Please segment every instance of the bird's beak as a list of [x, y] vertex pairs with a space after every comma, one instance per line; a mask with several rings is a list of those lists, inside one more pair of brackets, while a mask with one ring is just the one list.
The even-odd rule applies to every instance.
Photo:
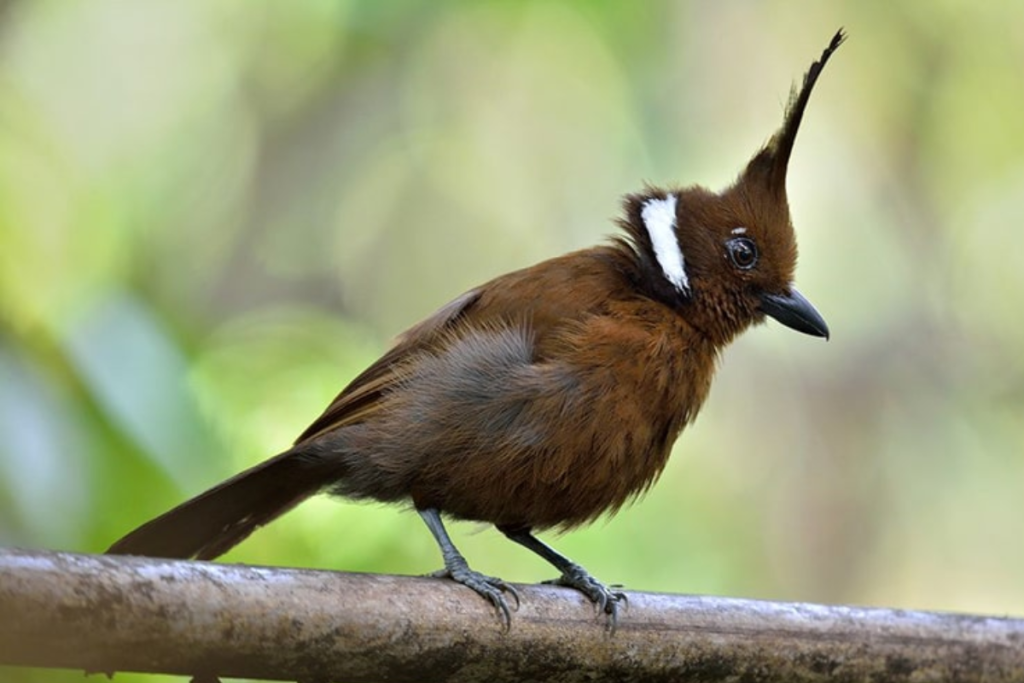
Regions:
[[795, 289], [791, 288], [788, 293], [778, 294], [764, 293], [760, 294], [761, 310], [784, 325], [803, 333], [829, 339], [829, 330], [827, 324], [812, 304]]

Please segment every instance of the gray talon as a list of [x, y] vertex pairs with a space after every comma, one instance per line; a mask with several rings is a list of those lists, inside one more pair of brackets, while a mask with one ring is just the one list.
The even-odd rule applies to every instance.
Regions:
[[489, 600], [500, 613], [507, 631], [511, 626], [511, 610], [503, 593], [508, 592], [515, 600], [515, 610], [519, 609], [521, 603], [518, 591], [512, 586], [499, 578], [488, 576], [464, 566], [452, 569], [442, 569], [435, 572], [431, 575], [438, 578], [448, 578], [473, 590], [479, 595]]
[[568, 567], [560, 578], [544, 582], [552, 584], [573, 588], [584, 594], [595, 606], [598, 612], [608, 614], [608, 628], [612, 635], [616, 630], [620, 605], [628, 607], [628, 599], [625, 593], [611, 590], [593, 577], [580, 566], [573, 564]]

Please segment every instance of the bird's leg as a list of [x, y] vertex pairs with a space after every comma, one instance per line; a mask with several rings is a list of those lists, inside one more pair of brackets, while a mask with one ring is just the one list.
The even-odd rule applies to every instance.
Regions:
[[499, 530], [511, 540], [531, 550], [557, 568], [563, 574], [557, 579], [545, 582], [574, 588], [584, 594], [597, 606], [598, 610], [609, 616], [609, 627], [613, 634], [617, 624], [619, 605], [628, 602], [625, 593], [611, 590], [593, 577], [582, 567], [556, 551], [533, 535], [528, 528], [503, 527], [499, 526]]
[[501, 613], [506, 629], [511, 626], [511, 612], [503, 594], [505, 590], [515, 598], [517, 610], [520, 602], [519, 595], [515, 588], [498, 578], [487, 576], [471, 569], [464, 558], [451, 541], [441, 519], [439, 511], [433, 508], [417, 510], [431, 532], [440, 548], [444, 562], [445, 568], [434, 573], [434, 577], [449, 578], [470, 588], [491, 602]]

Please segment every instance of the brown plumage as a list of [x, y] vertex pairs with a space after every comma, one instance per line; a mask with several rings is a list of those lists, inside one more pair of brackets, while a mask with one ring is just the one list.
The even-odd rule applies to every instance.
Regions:
[[670, 190], [649, 189], [626, 198], [620, 225], [624, 234], [607, 245], [575, 252], [499, 277], [467, 293], [403, 334], [388, 352], [350, 383], [286, 452], [227, 481], [136, 529], [109, 548], [113, 553], [208, 559], [219, 555], [307, 497], [322, 491], [350, 498], [411, 504], [419, 511], [441, 547], [446, 574], [488, 598], [509, 618], [503, 591], [516, 592], [502, 581], [471, 571], [446, 534], [440, 516], [492, 523], [510, 538], [543, 556], [563, 572], [560, 582], [582, 591], [615, 621], [623, 594], [611, 591], [533, 536], [536, 530], [572, 528], [617, 510], [656, 481], [681, 430], [696, 416], [708, 394], [718, 354], [738, 334], [769, 315], [800, 331], [827, 337], [827, 326], [810, 304], [792, 288], [797, 249], [785, 193], [785, 169], [806, 103], [821, 68], [844, 38], [839, 31], [791, 99], [782, 128], [750, 162], [733, 186], [718, 194], [699, 187]]

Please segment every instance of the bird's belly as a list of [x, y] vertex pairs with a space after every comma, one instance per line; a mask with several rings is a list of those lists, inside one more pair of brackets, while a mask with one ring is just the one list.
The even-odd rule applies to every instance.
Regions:
[[531, 444], [462, 454], [457, 465], [437, 468], [436, 475], [426, 467], [412, 487], [414, 501], [419, 506], [436, 507], [454, 517], [509, 526], [522, 526], [536, 529], [573, 527], [591, 521], [605, 512], [613, 513], [632, 498], [646, 490], [661, 472], [671, 447], [670, 427], [641, 422], [623, 426], [610, 436], [605, 421], [594, 415], [571, 431], [573, 438], [566, 438], [564, 430], [558, 432], [561, 437], [537, 441], [536, 434], [530, 435]]

